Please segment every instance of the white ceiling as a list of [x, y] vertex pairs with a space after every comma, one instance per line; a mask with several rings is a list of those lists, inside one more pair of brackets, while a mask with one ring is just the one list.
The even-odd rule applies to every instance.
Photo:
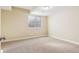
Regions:
[[[30, 10], [30, 14], [38, 15], [45, 16], [49, 16], [49, 15], [57, 13], [65, 10], [66, 9], [70, 9], [68, 10], [73, 9], [71, 10], [75, 9], [79, 9], [79, 7], [77, 6], [68, 6], [70, 7], [66, 6], [50, 6], [50, 8], [46, 10], [47, 9], [42, 8], [46, 6], [15, 6], [20, 8], [29, 9]], [[11, 6], [0, 6], [1, 9], [12, 10]]]
[[32, 10], [36, 8], [36, 6], [15, 6], [20, 8]]
[[28, 9], [32, 12], [29, 13], [33, 15], [34, 14], [35, 15], [48, 16], [51, 12], [51, 11], [54, 7], [55, 6], [50, 6], [50, 8], [46, 10], [47, 9], [42, 8], [45, 6], [16, 6], [20, 8]]
[[0, 9], [9, 10], [11, 10], [11, 6], [0, 6]]
[[[55, 7], [53, 6], [48, 9], [47, 10], [42, 7], [46, 7], [44, 6], [15, 6], [17, 7], [25, 9], [29, 9], [30, 10], [30, 14], [35, 15], [48, 16], [51, 12], [51, 10]], [[0, 6], [1, 9], [10, 10], [12, 10], [11, 6]]]

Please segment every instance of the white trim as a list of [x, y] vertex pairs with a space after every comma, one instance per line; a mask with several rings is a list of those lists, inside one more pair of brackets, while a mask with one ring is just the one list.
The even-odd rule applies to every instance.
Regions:
[[0, 42], [7, 42], [20, 40], [30, 39], [33, 38], [44, 37], [49, 36], [47, 34], [45, 35], [35, 36], [23, 37], [10, 39], [4, 40]]
[[51, 36], [49, 37], [55, 38], [59, 40], [61, 40], [71, 43], [78, 45], [79, 45], [79, 43], [77, 42], [66, 39], [64, 39], [60, 37], [55, 36]]

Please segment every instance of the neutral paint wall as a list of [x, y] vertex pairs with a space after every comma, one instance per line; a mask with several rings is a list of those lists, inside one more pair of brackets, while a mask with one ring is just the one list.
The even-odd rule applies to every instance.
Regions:
[[50, 37], [54, 37], [61, 38], [61, 39], [73, 41], [79, 43], [79, 7], [66, 7], [64, 10], [64, 8], [59, 11], [57, 11], [57, 12], [53, 14], [53, 12], [51, 16], [49, 16], [48, 23], [49, 28], [48, 32], [49, 30], [49, 35]]
[[[0, 10], [0, 38], [1, 36], [1, 8]], [[1, 49], [1, 41], [0, 43], [0, 51]]]
[[0, 38], [1, 36], [1, 8], [0, 10]]
[[27, 39], [27, 37], [37, 36], [38, 37], [42, 35], [46, 36], [47, 34], [47, 17], [42, 17], [41, 22], [41, 28], [36, 28], [32, 29], [34, 28], [29, 28], [28, 25], [28, 19], [29, 11], [24, 9], [17, 8], [13, 7], [11, 11], [3, 10], [2, 9], [1, 14], [2, 20], [1, 18], [2, 22], [2, 35], [6, 37], [7, 38], [6, 41], [18, 40], [19, 37], [20, 39], [24, 37]]

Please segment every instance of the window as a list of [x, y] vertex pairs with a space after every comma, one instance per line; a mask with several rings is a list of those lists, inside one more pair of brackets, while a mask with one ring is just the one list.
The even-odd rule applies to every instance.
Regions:
[[28, 26], [31, 27], [41, 27], [41, 16], [29, 16], [28, 21]]

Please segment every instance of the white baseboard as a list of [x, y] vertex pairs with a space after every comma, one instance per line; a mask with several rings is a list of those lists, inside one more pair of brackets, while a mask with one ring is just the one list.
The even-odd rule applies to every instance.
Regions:
[[53, 38], [57, 38], [55, 39], [61, 40], [74, 44], [79, 45], [79, 43], [77, 42], [66, 39], [64, 39], [60, 37], [54, 36], [53, 37], [51, 36]]
[[30, 39], [33, 38], [44, 37], [49, 36], [47, 35], [42, 35], [38, 36], [34, 36], [24, 37], [15, 38], [11, 39], [7, 39], [7, 40], [1, 42], [8, 42], [20, 40]]

